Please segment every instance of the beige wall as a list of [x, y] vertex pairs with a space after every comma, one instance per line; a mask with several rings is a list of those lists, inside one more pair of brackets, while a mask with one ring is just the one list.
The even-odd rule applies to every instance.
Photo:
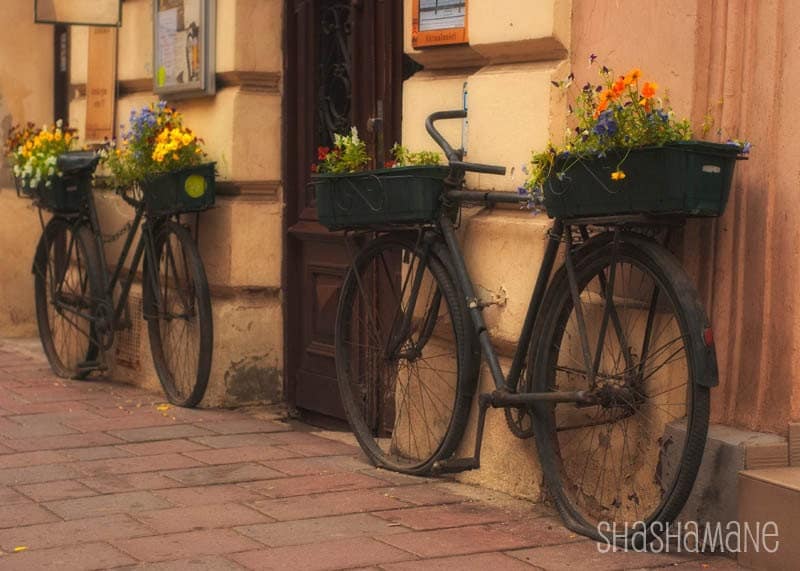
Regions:
[[[475, 0], [469, 2], [469, 46], [412, 50], [410, 40], [410, 1], [406, 0], [406, 52], [427, 67], [404, 83], [403, 143], [411, 148], [439, 150], [424, 130], [424, 118], [432, 111], [461, 108], [464, 83], [468, 91], [469, 121], [466, 135], [467, 161], [506, 165], [507, 176], [469, 175], [468, 184], [471, 188], [515, 190], [526, 178], [520, 167], [528, 162], [531, 149], [543, 148], [549, 140], [564, 132], [566, 108], [550, 81], [567, 75], [566, 57], [570, 44], [570, 2], [566, 0], [510, 0], [502, 2]], [[491, 334], [501, 351], [504, 370], [510, 368], [510, 348], [515, 344], [533, 286], [549, 226], [548, 218], [525, 211], [505, 210], [479, 212], [475, 209], [467, 210], [461, 234], [464, 240], [466, 261], [475, 284], [483, 297], [494, 296], [504, 302], [483, 312]], [[506, 427], [503, 410], [489, 410], [485, 434], [481, 470], [461, 474], [458, 478], [535, 499], [539, 494], [540, 472], [532, 440], [517, 440]], [[461, 121], [442, 122], [444, 135], [457, 147], [461, 145]], [[477, 406], [474, 402], [471, 427], [460, 448], [463, 455], [472, 454]], [[486, 367], [482, 369], [481, 390], [486, 391], [494, 387]]]
[[[214, 358], [208, 390], [203, 405], [233, 405], [251, 401], [279, 399], [282, 392], [283, 354], [281, 288], [282, 241], [281, 152], [281, 111], [279, 85], [282, 63], [281, 45], [282, 7], [281, 0], [227, 0], [217, 2], [217, 70], [228, 86], [220, 88], [215, 96], [169, 102], [185, 114], [186, 123], [206, 141], [209, 158], [217, 162], [221, 190], [246, 187], [246, 196], [218, 196], [217, 207], [201, 215], [200, 248], [211, 287], [214, 312]], [[118, 76], [123, 85], [142, 85], [152, 78], [152, 2], [148, 0], [127, 0], [123, 5], [123, 24], [119, 36]], [[158, 382], [152, 368], [147, 337], [144, 329], [138, 343], [139, 367], [119, 366], [115, 372], [134, 382], [158, 388]], [[86, 28], [72, 28], [71, 84], [79, 85], [86, 82], [87, 36]], [[133, 212], [112, 194], [98, 199], [104, 231], [110, 232], [122, 226]], [[118, 99], [117, 123], [126, 123], [130, 111], [157, 99], [148, 88]], [[85, 98], [76, 96], [69, 107], [73, 122], [82, 126], [85, 115]], [[120, 242], [108, 246], [112, 262], [120, 251]], [[121, 342], [127, 346], [134, 336], [123, 332]]]
[[[32, 121], [39, 125], [53, 122], [53, 26], [33, 24], [32, 4], [27, 0], [6, 0], [0, 4], [0, 21], [14, 23], [6, 26], [0, 38], [0, 138], [4, 141], [11, 125]], [[31, 265], [40, 230], [38, 217], [27, 201], [17, 199], [7, 163], [4, 158], [0, 163], [0, 265], [0, 336], [28, 336], [36, 333], [33, 300]]]

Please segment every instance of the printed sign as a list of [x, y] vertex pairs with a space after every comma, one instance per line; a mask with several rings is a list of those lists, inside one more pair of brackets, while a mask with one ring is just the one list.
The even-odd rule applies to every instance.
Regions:
[[213, 31], [215, 27], [212, 21], [214, 4], [213, 0], [154, 0], [154, 89], [157, 94], [179, 96], [214, 94], [214, 58]]
[[414, 48], [467, 43], [467, 0], [413, 0], [412, 29], [412, 44]]
[[116, 72], [117, 30], [109, 27], [93, 27], [89, 29], [88, 52], [88, 61], [86, 91], [86, 110], [85, 137], [87, 143], [101, 143], [105, 140], [114, 138], [116, 86]]

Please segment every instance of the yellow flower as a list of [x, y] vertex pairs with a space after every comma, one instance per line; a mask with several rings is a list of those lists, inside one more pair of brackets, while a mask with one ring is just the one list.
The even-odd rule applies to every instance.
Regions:
[[613, 172], [610, 174], [612, 180], [618, 181], [623, 179], [626, 178], [626, 174], [622, 171], [621, 170], [617, 170]]

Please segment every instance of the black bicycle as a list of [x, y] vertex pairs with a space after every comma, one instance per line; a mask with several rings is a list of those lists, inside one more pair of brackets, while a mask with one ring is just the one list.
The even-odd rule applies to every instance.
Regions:
[[[599, 525], [613, 525], [619, 541], [628, 542], [636, 531], [649, 534], [676, 517], [688, 498], [699, 468], [706, 439], [709, 416], [709, 389], [719, 382], [710, 325], [693, 284], [665, 243], [673, 229], [685, 221], [682, 215], [657, 217], [637, 215], [554, 220], [508, 375], [503, 373], [455, 232], [462, 203], [520, 204], [519, 194], [462, 190], [465, 171], [504, 175], [505, 168], [462, 162], [463, 152], [453, 149], [435, 128], [433, 121], [466, 117], [464, 110], [431, 114], [426, 123], [428, 132], [444, 151], [450, 165], [438, 218], [413, 224], [370, 225], [346, 234], [365, 246], [354, 257], [342, 287], [335, 332], [336, 366], [341, 398], [352, 429], [365, 453], [377, 466], [412, 474], [433, 474], [478, 468], [487, 409], [504, 407], [509, 428], [519, 438], [535, 437], [547, 491], [569, 529], [602, 541]], [[461, 458], [454, 455], [464, 434], [478, 381], [481, 354], [495, 383], [495, 391], [478, 395], [478, 427], [473, 457]], [[559, 251], [564, 263], [554, 270]]]
[[[135, 216], [129, 225], [121, 253], [112, 273], [108, 273], [103, 238], [92, 191], [91, 179], [100, 157], [91, 152], [73, 152], [58, 157], [58, 165], [64, 176], [31, 194], [40, 209], [43, 230], [33, 262], [37, 324], [44, 351], [54, 372], [64, 378], [84, 379], [93, 371], [107, 370], [105, 353], [113, 347], [116, 332], [130, 326], [127, 310], [128, 297], [142, 261], [143, 316], [147, 323], [151, 352], [157, 374], [170, 403], [187, 407], [198, 405], [206, 391], [212, 361], [213, 329], [209, 288], [202, 260], [189, 226], [182, 222], [180, 213], [167, 210], [153, 211], [141, 197], [131, 192], [120, 192], [123, 199], [135, 209]], [[123, 274], [135, 238], [141, 230], [129, 269]], [[41, 209], [53, 211], [53, 216], [45, 225]]]

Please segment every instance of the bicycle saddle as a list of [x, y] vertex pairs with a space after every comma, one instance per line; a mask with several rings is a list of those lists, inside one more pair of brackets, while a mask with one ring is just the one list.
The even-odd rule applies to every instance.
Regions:
[[66, 174], [71, 174], [86, 170], [93, 171], [96, 167], [100, 159], [100, 155], [92, 151], [73, 151], [59, 155], [57, 159], [57, 163], [59, 170]]

